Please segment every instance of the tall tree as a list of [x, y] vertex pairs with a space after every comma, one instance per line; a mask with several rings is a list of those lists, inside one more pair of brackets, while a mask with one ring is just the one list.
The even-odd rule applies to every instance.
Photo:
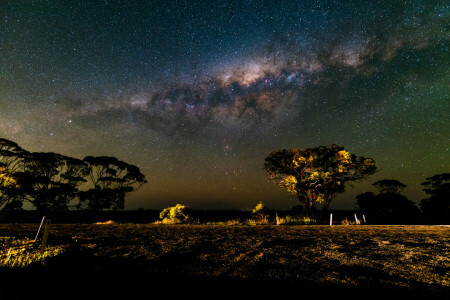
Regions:
[[33, 204], [37, 210], [43, 213], [56, 210], [67, 210], [69, 204], [78, 194], [78, 187], [85, 181], [84, 176], [87, 176], [88, 172], [87, 164], [80, 160], [51, 152], [47, 153], [36, 152], [30, 154], [25, 157], [23, 171], [20, 182], [22, 190], [25, 195], [25, 200]]
[[91, 188], [79, 193], [80, 199], [79, 207], [86, 207], [91, 210], [114, 209], [124, 209], [125, 198], [127, 194], [140, 188], [146, 182], [145, 177], [140, 171], [138, 167], [119, 160], [114, 157], [101, 156], [99, 157], [88, 156], [83, 160], [89, 165], [89, 172], [88, 177], [90, 182]]
[[268, 179], [296, 196], [305, 207], [308, 213], [312, 215], [316, 204], [323, 204], [322, 215], [326, 211], [332, 200], [339, 194], [345, 192], [345, 185], [368, 177], [376, 171], [375, 161], [370, 158], [358, 157], [338, 145], [332, 144], [333, 145], [321, 146], [315, 148], [280, 150], [272, 152], [266, 157], [264, 167], [268, 174]]
[[449, 224], [450, 218], [450, 173], [442, 173], [426, 178], [426, 181], [422, 183], [424, 187], [423, 191], [429, 196], [428, 198], [421, 200], [420, 205], [422, 211], [424, 215], [431, 218], [435, 221], [440, 222], [447, 222], [444, 224]]

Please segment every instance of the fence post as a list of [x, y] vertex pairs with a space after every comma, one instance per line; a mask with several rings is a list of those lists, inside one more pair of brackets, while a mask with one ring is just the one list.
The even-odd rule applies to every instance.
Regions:
[[363, 216], [363, 220], [366, 225], [366, 219], [364, 214]]
[[331, 212], [330, 217], [330, 226], [332, 226], [332, 222], [333, 216]]
[[46, 223], [44, 231], [42, 243], [40, 252], [42, 255], [45, 251], [46, 246], [48, 237], [48, 233], [51, 220], [47, 220]]
[[356, 225], [360, 224], [360, 223], [356, 215], [357, 214], [354, 214]]
[[46, 216], [43, 216], [43, 217], [38, 230], [36, 236], [34, 240], [35, 241], [37, 240], [41, 230], [43, 224], [46, 219]]

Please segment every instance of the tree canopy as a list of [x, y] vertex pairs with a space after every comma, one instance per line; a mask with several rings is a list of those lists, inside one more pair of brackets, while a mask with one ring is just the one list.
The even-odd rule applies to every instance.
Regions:
[[406, 186], [406, 185], [402, 183], [399, 181], [391, 179], [384, 179], [378, 181], [372, 184], [379, 190], [379, 193], [395, 193], [400, 194]]
[[80, 205], [84, 205], [93, 210], [108, 209], [123, 209], [126, 194], [138, 189], [146, 182], [145, 177], [140, 171], [138, 167], [121, 161], [114, 157], [103, 156], [99, 157], [88, 156], [83, 160], [89, 167], [88, 177], [92, 186], [89, 190], [80, 192]]
[[268, 179], [289, 192], [297, 196], [299, 200], [305, 207], [310, 215], [313, 213], [313, 208], [317, 204], [323, 204], [322, 211], [326, 211], [331, 201], [339, 194], [345, 192], [345, 185], [350, 182], [354, 182], [366, 178], [376, 171], [375, 161], [371, 158], [362, 157], [358, 157], [336, 144], [311, 148], [283, 150], [273, 151], [266, 157], [264, 167], [268, 174]]
[[145, 177], [136, 166], [121, 161], [116, 158], [103, 156], [99, 157], [89, 156], [82, 160], [52, 152], [28, 152], [12, 141], [5, 139], [0, 139], [0, 207], [7, 209], [21, 208], [23, 202], [29, 202], [40, 212], [45, 212], [59, 210], [68, 210], [70, 201], [78, 199], [79, 203], [78, 208], [84, 205], [90, 209], [124, 209], [125, 196], [138, 188], [146, 182]]
[[428, 198], [421, 200], [420, 205], [422, 212], [428, 217], [434, 219], [434, 221], [442, 222], [443, 221], [448, 222], [450, 219], [450, 173], [442, 173], [426, 178], [426, 181], [422, 183], [424, 187], [423, 191], [429, 196]]

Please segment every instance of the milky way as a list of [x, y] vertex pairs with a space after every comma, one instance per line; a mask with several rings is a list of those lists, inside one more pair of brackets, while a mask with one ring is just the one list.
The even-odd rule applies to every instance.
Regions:
[[[449, 170], [450, 160], [448, 147], [450, 139], [448, 93], [449, 71], [449, 6], [443, 1], [412, 1], [408, 3], [349, 1], [220, 1], [135, 1], [128, 3], [117, 1], [100, 1], [80, 4], [55, 1], [11, 1], [0, 5], [0, 136], [13, 140], [31, 151], [53, 151], [81, 158], [87, 155], [112, 155], [139, 166], [150, 182], [128, 200], [127, 207], [159, 208], [180, 202], [199, 208], [249, 208], [262, 199], [271, 207], [288, 208], [296, 201], [266, 181], [262, 168], [264, 158], [270, 151], [285, 148], [301, 148], [338, 143], [356, 154], [374, 158], [381, 170], [372, 179], [398, 179], [407, 185], [406, 193], [414, 202], [423, 199], [420, 184], [426, 177]], [[373, 189], [368, 181], [351, 190], [335, 202], [336, 207], [352, 207], [356, 193]]]

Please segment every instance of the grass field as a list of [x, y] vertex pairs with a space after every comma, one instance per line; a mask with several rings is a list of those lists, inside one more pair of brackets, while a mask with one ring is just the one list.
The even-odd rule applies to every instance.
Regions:
[[[119, 224], [97, 225], [55, 224], [50, 227], [49, 246], [66, 246], [68, 250], [62, 254], [48, 259], [44, 265], [32, 266], [23, 270], [3, 270], [6, 280], [14, 278], [29, 278], [30, 282], [50, 281], [55, 286], [69, 288], [68, 281], [75, 287], [100, 286], [115, 288], [113, 282], [123, 284], [121, 291], [135, 291], [141, 287], [159, 288], [173, 286], [172, 292], [193, 289], [198, 291], [214, 286], [230, 293], [237, 287], [265, 294], [264, 290], [280, 295], [288, 289], [293, 289], [301, 295], [309, 292], [330, 290], [351, 295], [358, 293], [368, 299], [384, 293], [404, 295], [409, 297], [449, 299], [450, 293], [450, 226], [239, 226], [185, 225], [154, 225]], [[16, 238], [27, 238], [34, 237], [39, 224], [0, 224], [0, 236], [12, 236]]]

